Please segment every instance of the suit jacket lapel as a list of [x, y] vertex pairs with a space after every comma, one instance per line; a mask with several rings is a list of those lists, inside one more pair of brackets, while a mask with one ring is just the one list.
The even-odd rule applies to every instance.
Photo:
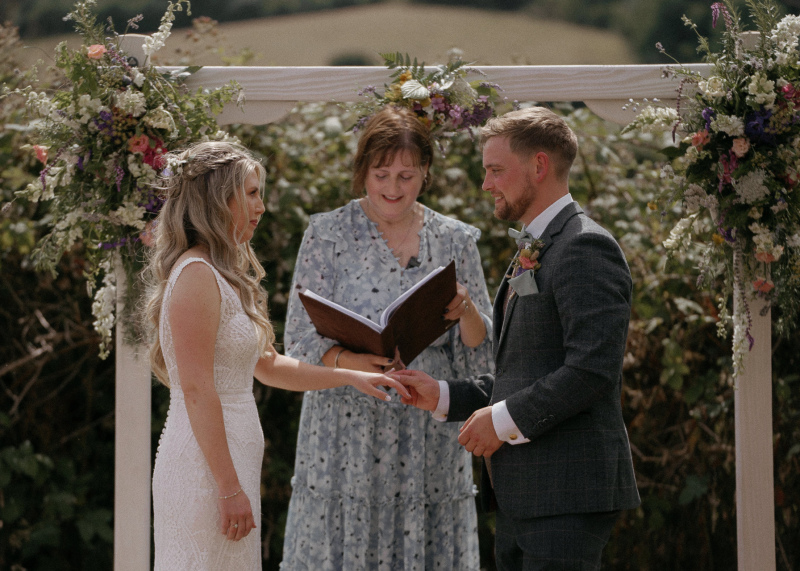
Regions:
[[[508, 288], [508, 278], [504, 277], [499, 288], [495, 299], [493, 320], [495, 336], [494, 355], [496, 360], [507, 332], [507, 324], [512, 315], [518, 296], [514, 295], [509, 301], [504, 313], [503, 308]], [[544, 246], [540, 249], [539, 260], [541, 261], [546, 252], [552, 244], [555, 238], [562, 230], [567, 221], [574, 216], [584, 212], [577, 202], [573, 202], [563, 208], [548, 225], [540, 238], [544, 241]], [[511, 272], [511, 265], [505, 274], [507, 275]]]

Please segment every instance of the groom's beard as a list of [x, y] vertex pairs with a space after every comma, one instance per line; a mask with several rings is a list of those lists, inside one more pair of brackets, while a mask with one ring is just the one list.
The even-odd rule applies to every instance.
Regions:
[[525, 179], [525, 185], [520, 193], [518, 193], [519, 199], [515, 202], [510, 202], [504, 192], [503, 195], [503, 201], [495, 206], [494, 214], [497, 219], [507, 221], [517, 221], [522, 220], [530, 208], [535, 199], [536, 189], [528, 175]]

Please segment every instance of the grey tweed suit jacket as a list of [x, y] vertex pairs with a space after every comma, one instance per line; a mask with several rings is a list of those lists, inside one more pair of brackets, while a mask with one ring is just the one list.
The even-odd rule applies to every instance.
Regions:
[[640, 502], [632, 464], [630, 446], [620, 407], [622, 366], [630, 315], [632, 285], [629, 268], [618, 244], [608, 232], [586, 216], [574, 201], [553, 219], [540, 238], [545, 242], [538, 258], [542, 265], [535, 275], [539, 293], [512, 297], [503, 316], [503, 307], [508, 287], [507, 278], [502, 281], [494, 305], [494, 341], [495, 373], [449, 381], [451, 403], [448, 421], [465, 420], [475, 409], [504, 400], [512, 418], [529, 442], [517, 445], [503, 444], [491, 457], [493, 490], [485, 471], [481, 485], [484, 507], [493, 493], [502, 512], [519, 519], [570, 513], [589, 513], [635, 508]]

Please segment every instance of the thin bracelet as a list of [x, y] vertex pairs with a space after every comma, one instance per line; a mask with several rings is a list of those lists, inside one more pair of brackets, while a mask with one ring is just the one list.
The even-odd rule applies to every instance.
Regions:
[[336, 369], [339, 367], [338, 362], [339, 364], [339, 359], [341, 355], [346, 349], [347, 348], [342, 347], [338, 353], [336, 354], [334, 362], [334, 369]]
[[243, 490], [244, 489], [240, 487], [240, 489], [234, 493], [230, 495], [224, 496], [219, 496], [219, 499], [222, 500], [229, 499], [234, 497], [241, 493]]

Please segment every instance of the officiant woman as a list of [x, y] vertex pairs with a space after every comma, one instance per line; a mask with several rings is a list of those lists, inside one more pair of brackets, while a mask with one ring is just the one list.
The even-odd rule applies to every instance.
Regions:
[[[382, 404], [345, 387], [304, 394], [281, 569], [348, 570], [479, 569], [476, 508], [470, 455], [458, 444], [458, 426], [420, 410], [402, 405], [399, 398]], [[469, 376], [491, 367], [490, 303], [476, 243], [480, 230], [429, 209], [416, 200], [430, 187], [434, 148], [428, 129], [410, 109], [388, 106], [372, 116], [362, 131], [353, 163], [353, 199], [341, 208], [312, 216], [297, 257], [284, 337], [287, 354], [305, 362], [333, 367], [378, 372], [396, 365], [383, 356], [354, 353], [317, 334], [297, 295], [306, 288], [375, 321], [387, 305], [437, 267], [456, 261], [458, 292], [443, 317], [459, 322], [408, 365], [441, 378]]]

